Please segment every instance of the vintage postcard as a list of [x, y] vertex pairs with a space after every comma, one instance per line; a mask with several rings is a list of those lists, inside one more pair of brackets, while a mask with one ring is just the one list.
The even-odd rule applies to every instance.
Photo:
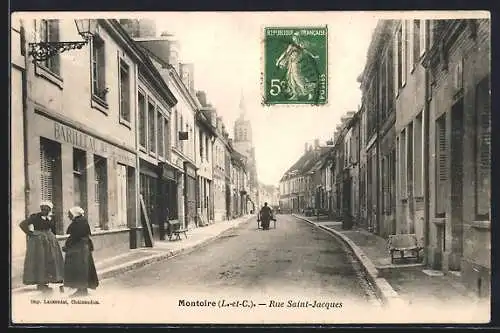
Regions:
[[50, 12], [13, 13], [11, 23], [10, 193], [11, 257], [11, 325], [92, 323], [199, 324], [297, 324], [486, 323], [490, 322], [491, 274], [491, 40], [490, 13], [477, 11], [338, 12], [159, 12], [143, 13]]

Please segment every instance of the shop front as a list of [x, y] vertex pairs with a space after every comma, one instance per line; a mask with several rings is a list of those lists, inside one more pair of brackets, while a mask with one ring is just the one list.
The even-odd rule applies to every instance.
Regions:
[[197, 215], [197, 171], [196, 166], [192, 163], [188, 161], [184, 161], [184, 196], [185, 200], [184, 202], [185, 206], [184, 210], [185, 214], [184, 225], [185, 227], [190, 229], [196, 227]]
[[175, 168], [164, 162], [160, 162], [158, 166], [159, 174], [157, 204], [159, 209], [158, 214], [158, 232], [160, 240], [164, 240], [165, 236], [164, 229], [166, 221], [171, 220], [178, 220], [178, 197], [177, 193], [178, 189], [177, 186], [178, 186], [177, 182], [179, 171]]
[[135, 155], [132, 148], [123, 146], [90, 130], [82, 129], [71, 122], [58, 120], [41, 110], [37, 110], [33, 119], [31, 138], [28, 142], [28, 155], [29, 197], [28, 208], [30, 213], [38, 211], [39, 201], [46, 200], [53, 202], [56, 221], [56, 234], [62, 243], [66, 237], [65, 232], [70, 222], [65, 213], [75, 205], [81, 206], [85, 211], [92, 229], [96, 258], [114, 255], [130, 248], [130, 233], [136, 226], [135, 193]]

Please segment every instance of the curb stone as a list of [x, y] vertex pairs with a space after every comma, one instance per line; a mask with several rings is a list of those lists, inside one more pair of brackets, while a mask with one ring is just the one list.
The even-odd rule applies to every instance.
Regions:
[[[127, 262], [107, 268], [101, 270], [97, 272], [100, 280], [105, 280], [135, 269], [154, 263], [174, 257], [182, 253], [189, 253], [209, 243], [219, 237], [224, 232], [235, 229], [242, 224], [250, 220], [254, 216], [249, 216], [249, 217], [241, 220], [234, 225], [215, 234], [203, 240], [196, 244], [187, 247], [169, 251], [165, 251], [165, 253], [155, 254], [142, 258]], [[31, 289], [34, 287], [29, 285], [11, 289], [11, 293], [15, 293]]]
[[388, 305], [392, 306], [396, 305], [400, 305], [403, 301], [398, 294], [387, 281], [385, 278], [379, 277], [379, 271], [373, 263], [360, 247], [355, 244], [351, 239], [337, 231], [318, 224], [305, 218], [292, 214], [293, 217], [302, 220], [339, 238], [351, 249], [356, 257], [361, 263], [371, 282], [375, 287], [377, 296], [382, 300], [383, 305], [387, 306]]

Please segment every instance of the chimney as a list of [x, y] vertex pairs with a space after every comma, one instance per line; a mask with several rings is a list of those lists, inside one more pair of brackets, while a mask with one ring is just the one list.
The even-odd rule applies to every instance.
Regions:
[[207, 106], [207, 102], [206, 93], [203, 91], [197, 91], [196, 93], [196, 97], [197, 97], [199, 101], [202, 106]]
[[181, 64], [180, 67], [180, 73], [179, 73], [184, 84], [193, 95], [194, 93], [194, 65], [192, 64]]
[[308, 143], [305, 143], [304, 148], [304, 152], [305, 154], [308, 150]]
[[319, 148], [319, 139], [315, 139], [314, 142], [314, 147], [315, 149]]

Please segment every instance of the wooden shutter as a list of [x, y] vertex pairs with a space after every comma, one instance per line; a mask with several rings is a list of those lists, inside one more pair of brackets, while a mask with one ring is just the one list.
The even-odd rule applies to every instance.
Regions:
[[489, 218], [491, 185], [490, 181], [491, 165], [491, 130], [490, 89], [489, 76], [481, 81], [477, 87], [476, 99], [476, 103], [478, 122], [478, 134], [477, 138], [478, 142], [478, 154], [476, 162], [477, 168], [477, 182], [476, 186], [477, 212], [481, 217]]
[[53, 201], [54, 197], [54, 176], [55, 162], [53, 157], [48, 148], [45, 144], [41, 143], [40, 146], [40, 155], [41, 177], [41, 200]]
[[444, 204], [446, 195], [446, 185], [448, 181], [448, 143], [446, 129], [446, 115], [443, 115], [437, 122], [437, 183], [437, 200], [436, 213], [440, 214], [444, 214], [445, 212]]

